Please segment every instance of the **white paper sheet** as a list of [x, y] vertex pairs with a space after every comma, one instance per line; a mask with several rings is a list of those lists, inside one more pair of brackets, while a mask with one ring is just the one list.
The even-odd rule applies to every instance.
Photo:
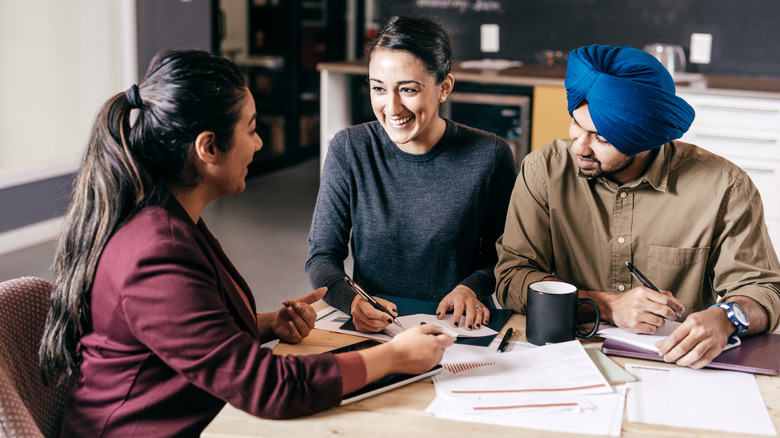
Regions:
[[474, 415], [464, 415], [455, 407], [456, 401], [450, 398], [438, 396], [425, 411], [433, 414], [437, 417], [451, 420], [483, 423], [561, 432], [575, 434], [586, 434], [608, 436], [621, 436], [626, 389], [624, 385], [613, 388], [616, 392], [608, 394], [596, 394], [579, 397], [587, 402], [593, 408], [577, 409], [513, 409], [484, 412]]
[[473, 395], [537, 392], [579, 394], [612, 393], [611, 387], [585, 351], [580, 342], [575, 340], [536, 348], [502, 353], [480, 347], [456, 344], [446, 349], [441, 363], [445, 370], [434, 378], [437, 394], [457, 397]]
[[[443, 319], [439, 320], [436, 315], [428, 314], [417, 314], [399, 317], [397, 318], [405, 330], [423, 324], [427, 324], [436, 325], [442, 328], [445, 333], [453, 337], [479, 337], [495, 335], [496, 331], [487, 326], [482, 326], [478, 329], [468, 330], [465, 326], [465, 316], [461, 316], [458, 328], [452, 326], [453, 314], [450, 313], [445, 315]], [[391, 325], [387, 328], [395, 334], [401, 331], [399, 327], [395, 325]]]
[[[642, 348], [651, 351], [657, 352], [659, 351], [655, 344], [667, 338], [682, 323], [675, 321], [666, 321], [664, 325], [654, 334], [642, 334], [632, 333], [611, 324], [602, 324], [596, 334], [606, 339], [612, 339]], [[726, 349], [733, 348], [742, 344], [738, 336], [730, 336]]]
[[576, 433], [619, 436], [622, 424], [625, 390], [623, 386], [614, 391], [577, 340], [540, 347], [518, 343], [513, 350], [499, 354], [495, 349], [456, 344], [446, 350], [442, 362], [444, 370], [434, 378], [437, 397], [427, 410], [438, 417], [455, 420]]
[[712, 370], [696, 370], [684, 368], [657, 367], [632, 364], [628, 363], [625, 369], [638, 378], [638, 382], [627, 382], [628, 393], [627, 400], [628, 420], [633, 422], [731, 432], [738, 435], [747, 434], [776, 435], [776, 431], [763, 400], [754, 375], [746, 373]]
[[422, 323], [440, 326], [445, 333], [453, 337], [478, 337], [496, 335], [496, 331], [486, 326], [476, 330], [468, 330], [464, 327], [465, 317], [461, 317], [460, 327], [452, 327], [452, 314], [447, 314], [442, 320], [438, 320], [435, 315], [423, 314], [419, 314], [397, 317], [403, 328], [403, 330], [394, 324], [390, 324], [383, 332], [377, 333], [366, 333], [349, 330], [344, 330], [340, 328], [351, 316], [331, 306], [317, 312], [317, 317], [315, 321], [315, 328], [335, 332], [356, 335], [368, 338], [386, 341], [406, 329], [418, 326]]

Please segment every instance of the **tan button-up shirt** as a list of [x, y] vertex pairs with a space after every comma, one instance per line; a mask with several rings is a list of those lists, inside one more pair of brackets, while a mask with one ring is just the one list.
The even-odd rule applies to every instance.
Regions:
[[630, 261], [659, 289], [669, 291], [684, 304], [687, 314], [705, 309], [722, 297], [744, 295], [754, 299], [768, 311], [770, 330], [777, 328], [780, 317], [780, 264], [767, 232], [761, 199], [755, 186], [743, 170], [725, 159], [690, 144], [674, 141], [661, 147], [643, 176], [622, 185], [606, 178], [587, 178], [580, 175], [568, 140], [557, 140], [528, 155], [524, 160], [512, 194], [504, 235], [496, 242], [499, 259], [495, 272], [498, 282], [496, 295], [502, 306], [525, 313], [526, 291], [529, 284], [551, 275], [575, 285], [582, 290], [621, 292], [640, 286], [631, 276], [624, 262]]

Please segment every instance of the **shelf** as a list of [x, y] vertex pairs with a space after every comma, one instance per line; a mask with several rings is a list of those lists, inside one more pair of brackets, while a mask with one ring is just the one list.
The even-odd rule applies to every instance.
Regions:
[[261, 68], [271, 70], [283, 70], [285, 66], [285, 61], [283, 56], [253, 56], [238, 58], [235, 62], [239, 67], [250, 68]]

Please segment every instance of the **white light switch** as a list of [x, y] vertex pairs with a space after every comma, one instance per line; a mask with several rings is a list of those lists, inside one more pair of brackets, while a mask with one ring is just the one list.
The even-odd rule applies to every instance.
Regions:
[[691, 36], [690, 51], [689, 62], [699, 64], [710, 64], [711, 59], [712, 34], [694, 33]]
[[480, 29], [481, 43], [481, 52], [499, 52], [499, 24], [482, 24]]

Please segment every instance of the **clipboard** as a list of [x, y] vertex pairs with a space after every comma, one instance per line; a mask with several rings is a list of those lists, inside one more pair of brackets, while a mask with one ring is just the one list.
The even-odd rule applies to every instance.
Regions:
[[[398, 297], [378, 294], [376, 296], [392, 302], [396, 304], [399, 316], [404, 316], [416, 314], [435, 314], [437, 308], [439, 303], [420, 300], [410, 298]], [[512, 310], [504, 309], [494, 309], [490, 308], [490, 320], [487, 326], [499, 333], [514, 312]], [[464, 344], [485, 347], [489, 345], [498, 333], [494, 335], [479, 337], [460, 337], [455, 342], [459, 344]], [[351, 317], [339, 328], [346, 330], [357, 331]]]
[[[364, 399], [414, 382], [437, 374], [443, 370], [442, 365], [438, 364], [427, 372], [419, 374], [403, 374], [397, 373], [388, 375], [368, 384], [354, 392], [344, 395], [340, 405], [345, 405], [359, 401]], [[332, 353], [339, 353], [351, 351], [355, 351], [382, 344], [378, 341], [370, 339], [329, 351]]]
[[[709, 364], [704, 368], [709, 368], [775, 376], [780, 374], [780, 334], [763, 334], [742, 339], [739, 347], [732, 348], [721, 353]], [[664, 361], [658, 353], [627, 344], [616, 340], [606, 339], [602, 346], [602, 352], [606, 354], [657, 361]]]

